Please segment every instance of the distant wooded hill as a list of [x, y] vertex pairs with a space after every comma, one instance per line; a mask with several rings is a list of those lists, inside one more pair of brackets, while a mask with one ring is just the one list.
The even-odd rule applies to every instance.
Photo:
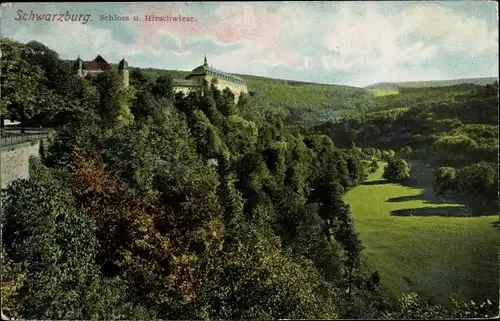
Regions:
[[[288, 121], [306, 123], [339, 119], [347, 112], [348, 113], [367, 110], [373, 107], [373, 96], [369, 91], [363, 88], [339, 85], [333, 85], [278, 79], [256, 76], [241, 74], [234, 74], [247, 81], [248, 88], [250, 93], [254, 98], [256, 104], [265, 108], [284, 108], [288, 113]], [[132, 70], [137, 69], [147, 76], [151, 81], [155, 81], [159, 76], [169, 76], [173, 78], [183, 78], [189, 74], [189, 71], [167, 70], [148, 68], [129, 68]]]
[[[246, 80], [249, 86], [263, 83], [268, 84], [272, 83], [275, 84], [279, 84], [291, 86], [318, 86], [330, 88], [336, 88], [340, 87], [349, 88], [359, 88], [356, 87], [340, 85], [324, 84], [312, 82], [306, 82], [293, 80], [289, 80], [266, 77], [244, 74], [238, 74], [234, 73], [234, 75], [238, 76]], [[174, 78], [183, 78], [188, 75], [191, 71], [174, 70], [170, 70], [150, 68], [142, 68], [130, 67], [131, 70], [135, 69], [139, 69], [144, 73], [152, 78], [152, 80], [160, 76], [164, 76], [168, 75]]]
[[483, 86], [492, 83], [499, 78], [495, 77], [483, 77], [481, 78], [473, 78], [457, 79], [447, 80], [425, 81], [397, 82], [381, 82], [370, 85], [366, 87], [371, 89], [375, 88], [380, 89], [389, 89], [396, 90], [402, 87], [433, 87], [454, 85], [463, 84], [475, 84]]

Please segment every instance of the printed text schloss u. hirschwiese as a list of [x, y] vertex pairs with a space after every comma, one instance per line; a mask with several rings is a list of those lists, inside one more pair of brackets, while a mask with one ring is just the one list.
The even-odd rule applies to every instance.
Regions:
[[195, 17], [191, 17], [179, 15], [175, 16], [165, 15], [167, 16], [149, 15], [145, 15], [142, 20], [140, 16], [134, 16], [131, 19], [130, 16], [105, 15], [100, 15], [100, 20], [111, 21], [134, 21], [157, 22], [194, 22], [196, 21]]

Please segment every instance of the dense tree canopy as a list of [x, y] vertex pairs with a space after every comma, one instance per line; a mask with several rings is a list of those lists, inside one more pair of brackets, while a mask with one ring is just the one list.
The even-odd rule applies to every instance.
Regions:
[[[41, 161], [33, 161], [29, 179], [16, 181], [4, 193], [2, 248], [8, 267], [2, 286], [9, 290], [3, 302], [10, 315], [22, 318], [73, 319], [224, 319], [326, 318], [432, 317], [435, 309], [445, 316], [465, 315], [471, 311], [487, 314], [487, 307], [477, 311], [467, 306], [444, 312], [412, 297], [403, 297], [403, 306], [389, 303], [379, 283], [378, 274], [364, 266], [361, 257], [363, 246], [356, 231], [350, 207], [342, 200], [345, 192], [363, 182], [365, 174], [382, 156], [381, 150], [360, 148], [316, 131], [307, 131], [290, 125], [290, 114], [271, 107], [270, 100], [285, 108], [316, 104], [299, 95], [306, 91], [313, 97], [316, 91], [305, 85], [288, 104], [279, 87], [270, 86], [263, 99], [258, 94], [243, 96], [237, 103], [230, 89], [220, 91], [206, 83], [203, 97], [195, 93], [173, 97], [171, 78], [167, 75], [150, 80], [146, 71], [131, 71], [131, 87], [123, 88], [115, 69], [84, 79], [61, 71], [68, 67], [53, 51], [36, 42], [25, 45], [2, 39], [2, 115], [35, 123], [43, 120], [59, 129]], [[489, 163], [480, 163], [458, 170], [454, 176], [442, 170], [437, 182], [441, 189], [458, 188], [492, 194], [495, 172]], [[476, 143], [467, 145], [467, 138], [440, 138], [442, 142], [478, 149], [491, 143], [488, 139], [498, 139], [490, 128], [444, 124], [460, 131]], [[329, 108], [344, 99], [342, 108], [362, 110], [366, 92], [339, 90], [331, 94], [335, 101], [322, 107]], [[398, 179], [407, 175], [407, 164], [391, 150], [386, 152]], [[395, 126], [407, 109], [376, 117], [379, 126]], [[61, 79], [62, 74], [71, 90], [60, 91]], [[56, 97], [53, 105], [40, 104], [47, 96]], [[414, 145], [405, 143], [404, 155], [411, 155]], [[416, 308], [407, 313], [404, 309], [409, 300]]]

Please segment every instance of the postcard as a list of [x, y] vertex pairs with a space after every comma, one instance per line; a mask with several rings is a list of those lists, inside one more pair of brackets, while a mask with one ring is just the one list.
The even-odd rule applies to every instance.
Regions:
[[202, 2], [2, 3], [0, 15], [0, 154], [1, 320], [92, 320], [393, 319], [492, 318], [499, 315], [499, 270], [498, 3], [487, 1], [278, 1], [270, 2]]

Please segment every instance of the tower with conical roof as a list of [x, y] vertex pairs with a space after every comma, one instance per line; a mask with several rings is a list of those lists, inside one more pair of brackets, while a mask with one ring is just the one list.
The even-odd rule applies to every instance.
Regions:
[[204, 57], [204, 62], [203, 66], [207, 67], [208, 66], [206, 54]]
[[128, 64], [124, 58], [119, 62], [118, 66], [118, 70], [121, 75], [124, 87], [128, 87], [129, 85], [129, 75]]

